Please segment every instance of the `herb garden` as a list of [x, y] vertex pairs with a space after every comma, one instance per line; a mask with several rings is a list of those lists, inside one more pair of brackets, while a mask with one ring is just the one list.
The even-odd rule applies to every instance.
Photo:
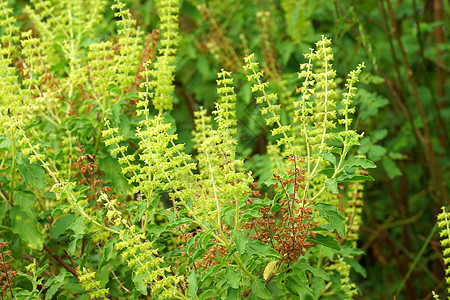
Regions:
[[448, 129], [448, 36], [450, 4], [441, 0], [314, 1], [230, 0], [225, 1], [177, 0], [31, 0], [0, 0], [0, 294], [2, 299], [443, 299], [449, 296], [450, 239]]

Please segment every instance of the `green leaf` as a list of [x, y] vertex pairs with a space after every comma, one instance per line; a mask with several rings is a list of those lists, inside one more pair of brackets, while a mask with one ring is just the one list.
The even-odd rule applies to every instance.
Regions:
[[39, 229], [39, 224], [37, 221], [35, 216], [30, 216], [25, 212], [21, 210], [19, 206], [14, 206], [11, 210], [10, 215], [12, 222], [12, 231], [20, 236], [23, 242], [29, 247], [40, 251], [43, 247], [44, 242], [44, 238], [42, 234]]
[[76, 235], [84, 235], [85, 231], [84, 217], [78, 217], [70, 226], [69, 228], [73, 230]]
[[225, 277], [227, 280], [228, 285], [234, 289], [238, 289], [240, 284], [240, 279], [239, 272], [237, 272], [233, 266], [228, 266], [225, 273]]
[[249, 210], [248, 210], [243, 214], [241, 215], [241, 219], [256, 218], [261, 218], [262, 216], [262, 214], [258, 211], [254, 208], [253, 208]]
[[320, 297], [325, 290], [326, 290], [327, 282], [329, 282], [330, 281], [326, 281], [318, 277], [314, 277], [313, 279], [312, 277], [312, 282], [310, 285], [315, 297], [314, 299], [320, 299]]
[[306, 293], [304, 292], [310, 288], [307, 285], [307, 281], [302, 280], [297, 274], [290, 274], [286, 276], [285, 283], [285, 287], [294, 295], [298, 296], [304, 293]]
[[192, 223], [192, 219], [184, 217], [179, 217], [181, 218], [175, 219], [170, 223], [171, 228], [172, 227], [173, 228], [180, 225], [184, 224], [188, 224]]
[[331, 177], [332, 177], [335, 171], [335, 169], [333, 168], [326, 168], [324, 169], [323, 169], [318, 172], [319, 174], [323, 174], [330, 178]]
[[261, 257], [265, 257], [278, 258], [280, 257], [280, 254], [275, 250], [271, 247], [261, 242], [254, 240], [248, 240], [246, 247], [247, 252], [251, 255], [257, 255]]
[[188, 296], [190, 296], [190, 299], [196, 299], [197, 297], [198, 284], [197, 279], [197, 272], [195, 269], [191, 271], [187, 277], [188, 281]]
[[280, 191], [276, 193], [273, 199], [273, 203], [277, 202], [278, 200], [284, 196], [285, 196], [285, 194], [284, 190], [280, 190]]
[[212, 276], [213, 275], [217, 275], [217, 274], [223, 267], [223, 266], [219, 264], [212, 267], [211, 267], [207, 269], [203, 272], [201, 272], [198, 274], [199, 282], [202, 282], [206, 280]]
[[234, 242], [236, 245], [236, 247], [240, 254], [244, 253], [245, 248], [248, 241], [248, 239], [246, 238], [241, 230], [235, 230], [231, 232], [231, 237], [232, 237]]
[[128, 186], [128, 182], [124, 175], [123, 175], [121, 171], [121, 167], [117, 161], [110, 156], [106, 157], [98, 160], [99, 168], [104, 172], [107, 179], [115, 187], [119, 190], [123, 190], [125, 192], [129, 190]]
[[370, 145], [368, 152], [369, 158], [374, 161], [377, 161], [381, 159], [387, 152], [386, 148], [379, 145]]
[[330, 151], [330, 153], [337, 153], [335, 154], [341, 155], [342, 151], [342, 149], [340, 148], [332, 148]]
[[0, 204], [0, 224], [1, 224], [4, 217], [5, 217], [6, 213], [8, 210], [10, 206], [9, 206], [7, 202], [5, 202]]
[[202, 292], [199, 298], [201, 300], [211, 299], [215, 297], [216, 296], [218, 296], [213, 292], [215, 291], [209, 290], [204, 291], [206, 292]]
[[383, 83], [385, 81], [383, 77], [378, 76], [374, 75], [370, 76], [372, 77], [371, 80], [372, 78], [372, 83], [376, 85], [379, 84]]
[[[66, 280], [66, 285], [65, 283], [64, 287], [66, 290], [72, 292], [70, 293], [86, 294], [86, 292], [82, 285], [77, 280], [72, 277], [71, 280]], [[86, 300], [88, 300], [87, 298]]]
[[241, 299], [240, 289], [234, 289], [230, 287], [227, 291], [226, 300], [232, 300]]
[[342, 136], [338, 134], [332, 134], [332, 137], [337, 140], [343, 143], [344, 141]]
[[251, 88], [251, 84], [247, 82], [243, 84], [242, 84], [240, 89], [238, 93], [239, 99], [242, 99], [243, 103], [248, 104], [251, 102], [252, 95]]
[[337, 186], [337, 184], [336, 179], [332, 178], [330, 178], [325, 182], [325, 186], [331, 193], [335, 194], [339, 193]]
[[352, 267], [352, 269], [353, 269], [364, 278], [368, 277], [367, 276], [367, 273], [363, 266], [357, 261], [355, 259], [347, 257], [348, 258], [344, 258], [344, 261]]
[[170, 128], [167, 129], [167, 134], [171, 134], [170, 135], [178, 133], [177, 132], [177, 123], [175, 119], [168, 110], [163, 113], [164, 123], [166, 124], [170, 124]]
[[379, 129], [381, 130], [376, 130], [372, 132], [371, 137], [371, 141], [374, 143], [383, 139], [387, 136], [388, 132], [388, 130], [386, 129]]
[[120, 112], [121, 108], [119, 103], [113, 103], [110, 108], [112, 117], [112, 120], [113, 124], [117, 126], [119, 124], [120, 120], [121, 113]]
[[270, 211], [271, 213], [275, 213], [279, 211], [281, 209], [282, 205], [279, 203], [275, 203], [271, 206]]
[[[328, 273], [323, 270], [319, 268], [316, 268], [308, 264], [304, 263], [301, 263], [296, 266], [296, 268], [297, 268], [303, 269], [302, 270], [311, 272], [314, 276], [319, 277], [327, 281], [330, 281], [330, 277]], [[336, 239], [335, 241], [337, 242]], [[339, 250], [338, 248], [337, 250]], [[338, 244], [339, 246], [339, 243]]]
[[43, 197], [49, 199], [56, 200], [56, 194], [52, 192], [46, 191], [43, 195]]
[[199, 240], [199, 247], [203, 249], [207, 250], [207, 245], [209, 241], [210, 237], [212, 233], [212, 231], [208, 231], [201, 234], [201, 236]]
[[211, 76], [210, 75], [211, 71], [209, 62], [208, 61], [204, 56], [200, 56], [196, 61], [196, 68], [205, 80], [206, 79]]
[[335, 206], [325, 203], [318, 203], [314, 205], [319, 212], [320, 216], [326, 219], [330, 224], [331, 228], [336, 230], [338, 234], [342, 237], [345, 237], [345, 218], [342, 217]]
[[147, 295], [147, 286], [143, 280], [145, 274], [134, 275], [137, 273], [133, 272], [132, 280], [137, 290], [143, 295]]
[[270, 292], [269, 292], [265, 286], [265, 282], [263, 280], [259, 279], [256, 279], [258, 280], [254, 281], [251, 287], [252, 289], [252, 294], [257, 297], [263, 299], [272, 299]]
[[198, 241], [200, 237], [200, 235], [197, 235], [192, 238], [188, 240], [187, 244], [185, 245], [186, 253], [193, 253], [196, 251], [191, 249], [193, 248], [192, 247], [196, 246], [195, 247], [194, 249], [198, 249], [196, 247]]
[[31, 216], [35, 216], [35, 211], [34, 206], [35, 202], [34, 195], [29, 193], [19, 191], [15, 194], [14, 198], [14, 202], [19, 206], [21, 210], [25, 212], [29, 215]]
[[401, 170], [398, 168], [394, 161], [386, 156], [384, 156], [382, 162], [385, 169], [389, 178], [392, 179], [393, 179], [398, 176], [401, 176], [402, 174]]
[[[86, 239], [85, 243], [85, 247], [83, 250], [84, 254], [81, 257], [79, 261], [78, 267], [82, 270], [85, 266], [88, 260], [88, 258], [90, 258], [92, 244], [92, 235], [91, 235]], [[106, 247], [105, 245], [103, 254], [100, 258], [99, 256], [98, 265], [99, 268], [105, 265], [104, 262], [104, 255], [106, 251]], [[117, 239], [112, 239], [113, 241]], [[96, 245], [93, 246], [96, 247]]]
[[[58, 294], [57, 298], [55, 299], [58, 300], [68, 300], [68, 296], [63, 294]], [[86, 294], [83, 295], [79, 297], [78, 296], [78, 300], [89, 300], [89, 296]]]
[[319, 155], [323, 157], [322, 158], [326, 161], [330, 162], [332, 165], [336, 165], [336, 158], [333, 154], [329, 153], [324, 152], [326, 153], [322, 153]]
[[277, 180], [273, 178], [270, 178], [266, 180], [261, 183], [261, 184], [266, 186], [269, 187], [276, 183], [277, 181]]
[[339, 250], [341, 249], [339, 242], [333, 237], [329, 235], [316, 234], [316, 237], [313, 238], [313, 237], [308, 238], [308, 241], [319, 244], [332, 249]]
[[71, 236], [72, 239], [70, 243], [69, 244], [68, 251], [69, 255], [73, 255], [75, 253], [77, 245], [77, 242], [82, 239], [82, 235], [77, 235], [75, 234]]
[[114, 245], [118, 242], [117, 241], [116, 239], [110, 239], [105, 245], [103, 248], [104, 250], [104, 261], [107, 262], [117, 255], [117, 254], [114, 249]]
[[345, 163], [344, 168], [359, 167], [364, 168], [362, 169], [372, 168], [376, 168], [376, 165], [371, 161], [365, 158], [359, 157], [354, 157]]
[[374, 181], [374, 179], [372, 176], [368, 175], [349, 174], [344, 172], [341, 172], [339, 176], [336, 179], [336, 181], [341, 182], [348, 182], [367, 181]]
[[299, 280], [297, 281], [306, 283], [308, 280], [306, 276], [306, 274], [304, 270], [300, 268], [293, 268], [293, 272], [289, 274], [295, 274], [298, 278]]
[[349, 246], [343, 246], [342, 251], [341, 249], [341, 253], [344, 257], [353, 256], [363, 255], [366, 253], [360, 249], [351, 247]]
[[399, 160], [406, 159], [407, 157], [407, 155], [401, 153], [395, 152], [389, 152], [389, 158], [393, 159], [394, 160]]
[[96, 271], [96, 277], [101, 287], [105, 287], [108, 283], [110, 278], [109, 279], [110, 272], [111, 274], [110, 267], [111, 266], [105, 265]]
[[11, 140], [7, 137], [5, 136], [0, 136], [0, 150], [8, 150], [8, 152], [12, 144]]
[[134, 134], [131, 130], [130, 122], [127, 116], [122, 114], [120, 115], [120, 119], [119, 134], [122, 135], [126, 139], [130, 137], [132, 138], [134, 135]]
[[206, 249], [201, 249], [195, 250], [195, 249], [189, 254], [191, 254], [193, 255], [189, 257], [191, 258], [193, 262], [194, 261], [197, 259], [201, 258], [206, 251]]
[[59, 237], [62, 234], [68, 229], [70, 228], [72, 224], [75, 220], [75, 216], [73, 215], [65, 215], [56, 220], [49, 232], [50, 238], [55, 239]]
[[50, 265], [46, 264], [41, 267], [38, 267], [36, 271], [36, 275], [38, 276], [42, 274], [49, 266]]
[[39, 165], [34, 163], [33, 164], [29, 164], [27, 160], [23, 160], [24, 163], [18, 165], [18, 168], [20, 172], [23, 176], [25, 181], [27, 184], [31, 184], [37, 188], [37, 189], [41, 190], [45, 189], [45, 172], [43, 168]]
[[58, 290], [64, 283], [65, 276], [69, 273], [61, 273], [56, 276], [54, 276], [50, 278], [46, 281], [45, 286], [49, 286], [49, 287], [46, 292], [45, 297], [46, 300], [52, 299], [55, 294]]

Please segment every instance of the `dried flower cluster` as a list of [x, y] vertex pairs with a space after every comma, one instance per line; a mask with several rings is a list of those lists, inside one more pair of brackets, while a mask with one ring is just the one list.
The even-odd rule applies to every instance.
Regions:
[[202, 4], [198, 6], [199, 11], [202, 13], [204, 20], [209, 27], [209, 31], [206, 37], [206, 47], [210, 52], [221, 64], [225, 69], [235, 72], [242, 64], [234, 44], [226, 35], [226, 30], [222, 27], [221, 23], [216, 15], [208, 8], [206, 4]]
[[271, 207], [267, 206], [260, 209], [262, 217], [246, 223], [246, 228], [254, 228], [256, 232], [256, 238], [267, 244], [269, 244], [283, 256], [283, 260], [289, 263], [295, 261], [304, 254], [313, 244], [306, 240], [310, 237], [315, 237], [315, 233], [311, 230], [317, 226], [317, 222], [312, 221], [313, 215], [312, 207], [306, 207], [313, 203], [301, 197], [304, 193], [298, 193], [305, 188], [304, 183], [304, 176], [305, 170], [300, 169], [299, 165], [304, 162], [303, 158], [293, 156], [288, 159], [293, 166], [293, 170], [287, 170], [287, 177], [283, 179], [280, 175], [274, 174], [276, 181], [273, 185], [275, 189], [279, 188], [282, 196]]
[[[75, 169], [77, 171], [72, 175], [74, 178], [78, 178], [78, 185], [83, 186], [88, 186], [89, 189], [85, 191], [87, 198], [88, 202], [94, 201], [98, 199], [101, 193], [108, 193], [112, 191], [112, 188], [104, 185], [104, 180], [99, 178], [98, 162], [96, 164], [94, 155], [90, 154], [83, 154], [72, 164], [70, 166], [71, 169]], [[113, 194], [112, 197], [116, 197]]]
[[274, 40], [273, 41], [274, 34], [272, 30], [274, 19], [270, 11], [268, 10], [264, 10], [257, 13], [257, 19], [259, 27], [260, 33], [260, 39], [262, 54], [264, 61], [264, 68], [266, 72], [267, 76], [269, 80], [276, 80], [281, 78], [281, 70], [278, 62], [276, 50]]
[[17, 271], [13, 271], [11, 266], [9, 262], [7, 261], [7, 257], [11, 257], [11, 251], [6, 251], [3, 249], [8, 247], [8, 242], [0, 242], [0, 283], [1, 295], [7, 296], [7, 292], [11, 292], [11, 296], [13, 297], [12, 288], [13, 284], [13, 280], [17, 275]]

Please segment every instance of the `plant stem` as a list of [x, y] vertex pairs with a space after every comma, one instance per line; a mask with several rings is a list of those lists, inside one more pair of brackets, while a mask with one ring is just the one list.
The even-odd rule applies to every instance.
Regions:
[[395, 294], [397, 297], [399, 294], [402, 290], [406, 282], [424, 253], [428, 245], [435, 233], [438, 227], [437, 223], [435, 223], [430, 233], [422, 246], [422, 247], [415, 257], [415, 258], [409, 269], [407, 273], [403, 279]]
[[12, 142], [12, 162], [11, 171], [10, 188], [9, 199], [10, 203], [14, 204], [14, 192], [15, 184], [16, 164], [17, 164], [16, 159], [16, 140], [14, 136], [11, 140]]

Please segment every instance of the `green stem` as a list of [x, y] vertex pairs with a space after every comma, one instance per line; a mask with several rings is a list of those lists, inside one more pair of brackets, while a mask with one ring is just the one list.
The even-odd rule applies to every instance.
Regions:
[[[101, 228], [112, 233], [119, 234], [119, 231], [113, 229], [105, 226], [106, 225], [101, 224], [96, 221], [90, 216], [84, 212], [84, 211], [81, 207], [76, 204], [76, 200], [74, 195], [71, 193], [69, 194], [68, 192], [68, 198], [69, 202], [73, 208], [74, 208], [84, 217], [89, 221]], [[66, 191], [69, 189], [65, 189]]]
[[[239, 211], [240, 203], [235, 191], [234, 199], [235, 197], [235, 224], [234, 229], [235, 231], [238, 227], [239, 223]], [[238, 185], [237, 184], [236, 179], [234, 179], [234, 186]]]
[[395, 295], [398, 296], [399, 294], [402, 290], [406, 282], [424, 253], [428, 245], [435, 233], [438, 227], [436, 223], [428, 236], [419, 252], [415, 257], [415, 258], [408, 271], [397, 290]]
[[146, 212], [145, 214], [143, 226], [143, 230], [144, 234], [145, 234], [149, 219], [150, 215], [150, 211], [149, 213], [147, 210], [150, 205], [150, 201], [152, 197], [153, 190], [152, 190], [148, 193], [150, 194], [146, 194], [147, 206]]
[[[235, 254], [237, 253], [234, 253], [232, 254], [233, 258], [238, 265], [241, 270], [253, 281], [257, 280], [256, 279], [256, 277], [248, 271], [248, 270], [244, 265], [240, 258]], [[232, 250], [232, 245], [227, 239], [221, 228], [220, 228], [217, 223], [216, 226], [215, 226], [219, 233], [222, 237], [221, 241], [224, 243], [226, 248], [231, 252]]]
[[11, 228], [3, 225], [0, 225], [0, 229], [3, 229], [9, 231], [11, 230]]
[[[285, 131], [282, 131], [283, 136], [287, 143], [288, 148], [290, 149], [290, 153], [291, 155], [295, 155], [294, 148], [291, 143]], [[269, 99], [267, 94], [265, 90], [265, 88], [259, 90], [264, 94], [264, 98], [265, 96], [267, 106], [269, 107], [273, 106]], [[263, 84], [258, 76], [257, 77], [258, 74], [254, 68], [252, 67], [251, 69], [254, 75], [256, 75], [256, 77], [255, 78], [258, 84], [258, 85], [263, 86]], [[281, 129], [282, 125], [280, 121], [276, 119], [276, 123], [279, 129], [280, 127]], [[276, 118], [277, 114], [272, 110], [271, 109], [272, 117], [275, 118]]]
[[[69, 82], [69, 90], [68, 99], [69, 103], [72, 98], [74, 91], [74, 86], [73, 77], [70, 75], [74, 74], [74, 62], [76, 61], [76, 57], [75, 52], [76, 52], [74, 38], [73, 27], [73, 23], [72, 12], [71, 7], [69, 7], [68, 11], [69, 23], [68, 21], [69, 33], [70, 45], [69, 54], [70, 62], [69, 60], [70, 69], [69, 78], [68, 76]], [[70, 104], [67, 108], [67, 115], [69, 112]], [[69, 6], [71, 5], [71, 1], [69, 1]], [[56, 17], [53, 19], [57, 19]]]
[[101, 123], [98, 129], [98, 133], [96, 138], [95, 147], [96, 151], [98, 151], [100, 144], [100, 143], [102, 136], [102, 132], [104, 128], [106, 114], [107, 108], [109, 111], [109, 107], [107, 107], [107, 97], [105, 96], [101, 98], [103, 98], [102, 105], [101, 110], [102, 108], [101, 119], [100, 117]]
[[257, 280], [256, 279], [256, 277], [248, 271], [246, 267], [243, 264], [241, 260], [237, 257], [236, 253], [232, 253], [234, 254], [232, 255], [234, 259], [242, 271], [253, 281]]
[[57, 119], [57, 121], [54, 120], [48, 116], [46, 115], [48, 114], [42, 113], [41, 116], [45, 118], [45, 119], [51, 123], [56, 127], [60, 125], [60, 121]]
[[14, 203], [14, 195], [15, 181], [16, 167], [17, 163], [16, 158], [16, 142], [15, 138], [11, 138], [12, 142], [12, 162], [11, 171], [10, 190], [10, 203]]
[[219, 226], [219, 230], [221, 230], [221, 222], [220, 205], [217, 193], [216, 192], [217, 189], [216, 189], [214, 176], [212, 167], [209, 156], [207, 151], [205, 151], [205, 153], [208, 163], [210, 172], [211, 180], [213, 186], [213, 190], [216, 207], [217, 213], [217, 225]]
[[[349, 149], [345, 143], [343, 150], [340, 160], [331, 178], [336, 178], [337, 175], [341, 172], [343, 168], [342, 167], [343, 162], [348, 152], [348, 148]], [[313, 196], [315, 197], [312, 197], [311, 201], [314, 201], [325, 189], [325, 185]]]

